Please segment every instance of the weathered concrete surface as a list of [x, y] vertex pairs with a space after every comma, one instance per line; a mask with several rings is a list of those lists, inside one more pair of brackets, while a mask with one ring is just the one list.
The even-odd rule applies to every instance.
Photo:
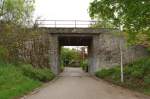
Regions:
[[109, 68], [111, 67], [120, 65], [120, 46], [121, 46], [123, 57], [123, 64], [125, 64], [133, 62], [138, 59], [149, 56], [149, 52], [144, 47], [139, 45], [135, 46], [127, 46], [127, 41], [125, 37], [121, 36], [117, 36], [117, 35], [113, 33], [111, 34], [100, 34], [99, 37], [99, 41], [97, 41], [97, 46], [100, 46], [96, 49], [98, 49], [98, 53], [97, 55], [96, 53], [99, 64], [95, 69], [96, 70], [100, 68]]
[[145, 57], [149, 55], [149, 54], [144, 48], [135, 46], [136, 47], [127, 47], [127, 42], [123, 36], [118, 35], [119, 31], [117, 29], [113, 29], [97, 28], [98, 29], [92, 28], [47, 28], [47, 33], [49, 34], [50, 42], [50, 48], [49, 52], [50, 58], [50, 66], [52, 70], [55, 74], [59, 74], [60, 72], [60, 47], [63, 46], [88, 46], [88, 69], [90, 74], [94, 74], [98, 69], [107, 68], [120, 65], [120, 44], [121, 44], [123, 56], [123, 64], [131, 63], [137, 59]]
[[106, 33], [110, 33], [111, 34], [113, 32], [119, 32], [119, 30], [111, 28], [44, 28], [49, 31], [48, 32], [48, 33], [53, 34], [69, 34], [67, 33], [74, 34], [83, 34], [81, 33], [86, 34], [95, 34]]
[[97, 80], [91, 77], [87, 74], [82, 71], [82, 70], [77, 68], [73, 69], [74, 68], [68, 68], [60, 75], [59, 79], [48, 85], [44, 88], [43, 88], [38, 92], [34, 94], [25, 97], [22, 99], [150, 99], [150, 97], [145, 96], [138, 93], [133, 92], [126, 89], [121, 88], [117, 86], [109, 84], [101, 80]]

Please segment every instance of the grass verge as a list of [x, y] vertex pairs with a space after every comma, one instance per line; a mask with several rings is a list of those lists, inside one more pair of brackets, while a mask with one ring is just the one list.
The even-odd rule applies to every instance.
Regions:
[[13, 99], [17, 97], [21, 96], [25, 94], [42, 85], [43, 82], [46, 82], [52, 80], [54, 78], [54, 74], [47, 69], [34, 68], [30, 65], [21, 65], [17, 66], [10, 64], [4, 64], [0, 63], [0, 99]]
[[113, 68], [107, 69], [102, 69], [96, 72], [96, 76], [105, 80], [121, 86], [144, 93], [145, 94], [150, 95], [150, 58], [146, 58], [138, 60], [137, 61], [132, 63], [125, 66], [124, 67], [124, 83], [121, 83], [120, 80], [120, 66], [117, 66]]

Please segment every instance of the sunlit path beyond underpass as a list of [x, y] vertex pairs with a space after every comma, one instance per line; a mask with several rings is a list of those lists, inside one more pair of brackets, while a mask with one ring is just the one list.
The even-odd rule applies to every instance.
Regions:
[[137, 93], [135, 93], [126, 89], [118, 87], [119, 86], [112, 85], [104, 81], [96, 79], [93, 77], [92, 77], [86, 73], [85, 73], [79, 68], [65, 68], [64, 72], [59, 75], [58, 79], [50, 83], [44, 87], [42, 88], [37, 92], [28, 96], [25, 96], [24, 99], [148, 99], [148, 98], [144, 96]]

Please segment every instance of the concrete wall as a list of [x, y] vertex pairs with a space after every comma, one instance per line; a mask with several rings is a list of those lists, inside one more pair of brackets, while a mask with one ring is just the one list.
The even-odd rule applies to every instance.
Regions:
[[49, 35], [50, 43], [50, 44], [49, 48], [50, 46], [49, 50], [50, 48], [49, 53], [49, 57], [50, 55], [49, 60], [50, 60], [49, 63], [52, 71], [56, 74], [58, 74], [60, 72], [59, 59], [59, 45], [57, 36], [55, 36]]
[[[64, 42], [60, 43], [58, 38], [61, 36], [63, 37], [68, 36], [66, 37], [83, 37], [79, 39], [81, 39], [88, 36], [92, 37], [92, 40], [88, 43], [84, 43], [84, 40], [82, 40], [82, 44], [88, 44], [89, 56], [89, 72], [92, 74], [99, 69], [104, 68], [109, 68], [120, 64], [120, 43], [122, 48], [123, 54], [123, 64], [126, 64], [134, 61], [140, 58], [148, 56], [149, 54], [144, 48], [140, 46], [136, 46], [128, 47], [126, 46], [127, 44], [126, 40], [122, 37], [117, 37], [119, 36], [114, 35], [114, 30], [104, 29], [66, 29], [60, 28], [62, 29], [48, 29], [49, 32], [50, 46], [49, 54], [50, 58], [50, 65], [55, 74], [58, 74], [60, 71], [60, 61], [59, 56], [60, 46], [64, 46], [58, 44], [64, 44], [62, 43]], [[75, 43], [77, 41], [75, 41], [71, 38], [71, 40], [69, 40], [69, 45], [75, 44], [80, 45], [81, 42]]]
[[140, 46], [127, 46], [127, 40], [126, 42], [125, 38], [116, 36], [112, 33], [113, 34], [103, 34], [99, 35], [99, 42], [97, 42], [97, 46], [99, 46], [98, 49], [99, 50], [97, 56], [99, 60], [99, 66], [95, 67], [97, 68], [95, 69], [108, 68], [115, 66], [120, 65], [120, 44], [121, 44], [123, 55], [123, 63], [124, 65], [128, 63], [130, 63], [138, 59], [149, 56], [149, 53], [144, 47]]

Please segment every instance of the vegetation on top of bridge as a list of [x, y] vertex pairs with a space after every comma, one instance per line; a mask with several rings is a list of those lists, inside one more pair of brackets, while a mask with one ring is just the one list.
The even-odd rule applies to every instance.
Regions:
[[93, 0], [90, 4], [89, 10], [89, 14], [91, 18], [96, 19], [103, 22], [102, 24], [100, 23], [99, 23], [95, 26], [100, 27], [115, 27], [121, 29], [125, 32], [127, 33], [128, 40], [130, 44], [139, 44], [148, 47], [150, 47], [150, 26], [150, 1], [148, 0]]

